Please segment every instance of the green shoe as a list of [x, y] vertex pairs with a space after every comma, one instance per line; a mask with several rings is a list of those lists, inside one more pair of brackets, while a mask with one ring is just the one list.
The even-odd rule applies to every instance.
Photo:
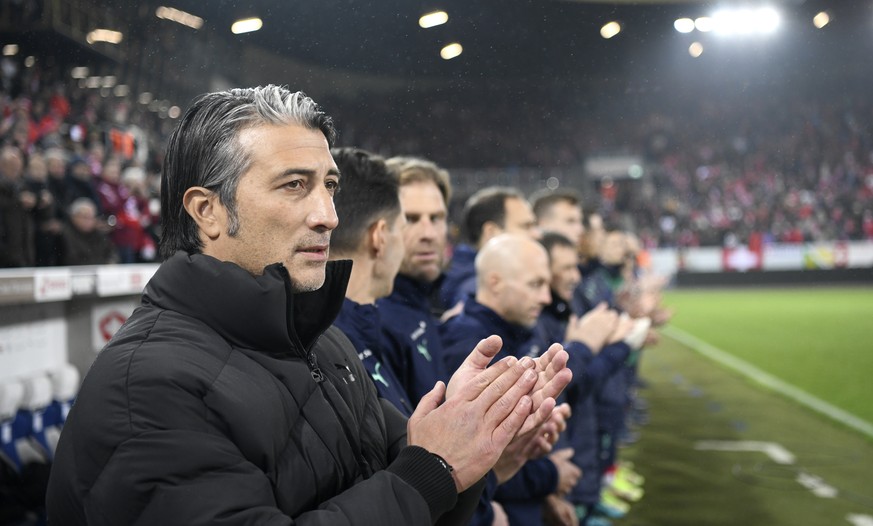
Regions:
[[607, 488], [622, 499], [631, 502], [637, 502], [643, 497], [644, 493], [643, 489], [630, 483], [626, 480], [617, 478], [613, 478], [613, 479]]
[[601, 492], [601, 498], [595, 508], [595, 513], [599, 512], [611, 518], [619, 518], [627, 514], [630, 508], [630, 504], [621, 499], [611, 492], [607, 490]]
[[623, 466], [619, 466], [615, 473], [615, 478], [624, 480], [628, 482], [629, 484], [640, 487], [645, 483], [645, 477], [636, 472], [629, 468]]

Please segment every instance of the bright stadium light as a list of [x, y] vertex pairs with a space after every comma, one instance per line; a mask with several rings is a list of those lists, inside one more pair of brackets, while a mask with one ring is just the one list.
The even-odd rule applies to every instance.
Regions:
[[714, 21], [712, 17], [705, 16], [699, 17], [694, 21], [694, 25], [697, 30], [701, 32], [711, 32], [714, 28]]
[[816, 28], [821, 29], [827, 25], [830, 21], [830, 17], [828, 13], [824, 11], [817, 13], [813, 19], [813, 23]]
[[99, 42], [103, 42], [111, 44], [119, 44], [123, 39], [123, 34], [119, 31], [100, 28], [102, 29], [95, 29], [89, 32], [86, 36], [87, 43], [92, 44]]
[[14, 56], [18, 54], [19, 50], [19, 46], [16, 44], [8, 44], [3, 46], [2, 51], [3, 56]]
[[240, 34], [257, 31], [262, 28], [263, 23], [261, 19], [256, 17], [238, 20], [232, 24], [231, 29], [232, 33], [236, 34]]
[[197, 30], [201, 28], [204, 22], [202, 18], [192, 14], [175, 8], [163, 6], [159, 6], [156, 10], [156, 16], [161, 19], [169, 20], [191, 28]]
[[463, 52], [463, 48], [460, 43], [450, 43], [442, 48], [440, 52], [440, 56], [445, 60], [449, 60], [454, 58], [458, 56]]
[[688, 18], [682, 18], [675, 20], [674, 25], [675, 30], [680, 33], [688, 33], [692, 32], [695, 28], [695, 23], [692, 19]]
[[757, 10], [753, 15], [753, 24], [757, 32], [763, 34], [768, 34], [773, 33], [778, 29], [781, 24], [781, 18], [779, 13], [773, 7], [765, 7]]
[[694, 58], [697, 58], [701, 56], [704, 50], [702, 44], [699, 42], [693, 42], [689, 47], [688, 51], [690, 56]]
[[756, 9], [746, 8], [721, 10], [713, 14], [714, 30], [719, 35], [741, 35], [770, 34], [776, 31], [781, 23], [781, 18], [778, 12], [772, 7], [765, 7]]
[[75, 79], [83, 79], [89, 76], [89, 69], [86, 67], [74, 67], [71, 71], [71, 77]]
[[621, 24], [615, 21], [611, 21], [602, 26], [600, 32], [601, 36], [605, 39], [610, 39], [617, 35], [621, 32]]
[[444, 11], [436, 11], [420, 16], [419, 23], [420, 27], [425, 29], [437, 26], [444, 24], [448, 21], [448, 14]]

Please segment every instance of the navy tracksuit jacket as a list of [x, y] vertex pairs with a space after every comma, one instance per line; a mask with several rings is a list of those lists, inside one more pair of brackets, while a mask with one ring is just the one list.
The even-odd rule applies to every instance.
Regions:
[[600, 497], [601, 481], [600, 450], [597, 415], [594, 396], [612, 376], [619, 372], [630, 351], [630, 347], [622, 342], [606, 346], [596, 355], [584, 344], [577, 341], [563, 342], [571, 312], [571, 307], [552, 292], [553, 302], [545, 308], [539, 319], [536, 329], [539, 338], [548, 344], [562, 341], [570, 357], [567, 365], [573, 373], [573, 379], [564, 392], [561, 399], [571, 405], [572, 415], [567, 424], [567, 429], [561, 436], [556, 448], [572, 447], [574, 451], [573, 462], [582, 469], [582, 477], [567, 497], [571, 502], [588, 506], [596, 504]]
[[389, 401], [408, 418], [415, 408], [410, 403], [405, 390], [390, 364], [383, 357], [383, 349], [387, 346], [386, 339], [381, 327], [379, 310], [377, 306], [372, 304], [359, 304], [345, 297], [341, 310], [334, 323], [349, 339], [354, 346], [360, 359], [377, 389], [378, 395]]
[[386, 334], [386, 344], [384, 358], [390, 364], [402, 383], [413, 405], [417, 405], [422, 396], [432, 390], [438, 380], [447, 380], [448, 376], [437, 358], [442, 352], [437, 320], [431, 313], [429, 299], [432, 285], [399, 275], [395, 278], [393, 294], [376, 302], [380, 310], [382, 327]]
[[[442, 363], [443, 350], [439, 334], [439, 322], [431, 312], [430, 299], [434, 284], [414, 280], [399, 274], [395, 279], [393, 294], [377, 301], [386, 344], [385, 359], [395, 367], [407, 392], [416, 405], [422, 396], [431, 390], [438, 380], [448, 382], [452, 372], [447, 372]], [[469, 526], [490, 526], [494, 517], [490, 503], [498, 485], [492, 471], [486, 476], [486, 485]], [[472, 346], [467, 349], [465, 356], [472, 350]]]
[[[526, 356], [537, 357], [545, 350], [545, 346], [538, 340], [530, 329], [507, 322], [492, 310], [476, 302], [475, 298], [471, 297], [466, 300], [463, 313], [448, 320], [441, 328], [445, 355], [444, 360], [447, 370], [452, 371], [460, 365], [473, 347], [481, 340], [493, 334], [500, 336], [503, 341], [503, 347], [493, 361], [499, 360], [510, 355], [519, 358]], [[556, 491], [558, 482], [557, 468], [549, 459], [543, 458], [527, 462], [516, 475], [497, 489], [494, 499], [502, 504], [513, 526], [534, 526], [542, 524], [542, 504], [545, 497]]]
[[439, 297], [445, 309], [450, 309], [460, 301], [466, 301], [470, 296], [474, 296], [476, 291], [476, 284], [475, 259], [477, 252], [471, 245], [459, 244], [455, 248], [450, 265], [445, 272], [445, 276], [440, 289]]

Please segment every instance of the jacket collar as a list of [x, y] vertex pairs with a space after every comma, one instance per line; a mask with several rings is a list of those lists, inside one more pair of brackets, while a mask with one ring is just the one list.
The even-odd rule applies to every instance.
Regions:
[[487, 332], [498, 335], [503, 339], [504, 347], [509, 353], [515, 355], [516, 349], [530, 340], [533, 334], [532, 329], [516, 324], [511, 323], [507, 321], [491, 309], [477, 302], [474, 298], [470, 298], [464, 305], [464, 314], [477, 320], [486, 328]]
[[551, 289], [552, 302], [544, 308], [544, 312], [563, 322], [568, 321], [572, 312], [570, 304], [559, 297], [555, 291]]
[[254, 276], [234, 263], [220, 261], [210, 256], [180, 251], [163, 263], [146, 287], [142, 301], [200, 320], [235, 346], [271, 353], [286, 353], [293, 349], [307, 353], [317, 339], [333, 322], [341, 308], [351, 269], [351, 261], [332, 261], [327, 263], [325, 283], [320, 289], [311, 292], [293, 293], [287, 269], [279, 263], [266, 267], [262, 276]]
[[336, 324], [355, 344], [360, 352], [359, 344], [366, 348], [378, 350], [382, 348], [382, 326], [378, 307], [374, 304], [360, 304], [345, 297], [342, 308], [336, 320]]
[[390, 297], [404, 304], [422, 311], [430, 312], [430, 297], [434, 290], [436, 282], [429, 282], [416, 280], [406, 276], [398, 274], [394, 282], [394, 289]]

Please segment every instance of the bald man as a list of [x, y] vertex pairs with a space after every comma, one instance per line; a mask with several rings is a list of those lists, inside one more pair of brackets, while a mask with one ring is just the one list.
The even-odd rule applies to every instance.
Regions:
[[493, 238], [504, 233], [525, 234], [533, 238], [539, 238], [535, 217], [530, 205], [519, 190], [509, 187], [487, 187], [473, 194], [465, 203], [462, 221], [462, 233], [466, 241], [456, 247], [449, 267], [445, 273], [445, 278], [440, 289], [440, 299], [446, 310], [465, 300], [476, 292], [476, 274], [474, 262], [478, 251]]
[[[469, 344], [496, 333], [503, 341], [503, 347], [498, 356], [534, 357], [546, 348], [534, 338], [533, 330], [542, 309], [552, 301], [549, 290], [550, 276], [548, 255], [539, 242], [524, 234], [500, 234], [484, 244], [475, 259], [476, 279], [476, 295], [465, 302], [462, 313], [448, 320], [441, 328], [444, 351], [444, 365], [451, 373], [463, 360], [463, 349]], [[568, 492], [576, 483], [581, 473], [570, 460], [572, 450], [559, 450], [548, 457], [527, 462], [520, 472], [498, 488], [495, 499], [503, 505], [511, 525], [542, 525], [542, 507], [548, 504], [560, 505], [561, 500], [552, 502], [551, 495]]]

